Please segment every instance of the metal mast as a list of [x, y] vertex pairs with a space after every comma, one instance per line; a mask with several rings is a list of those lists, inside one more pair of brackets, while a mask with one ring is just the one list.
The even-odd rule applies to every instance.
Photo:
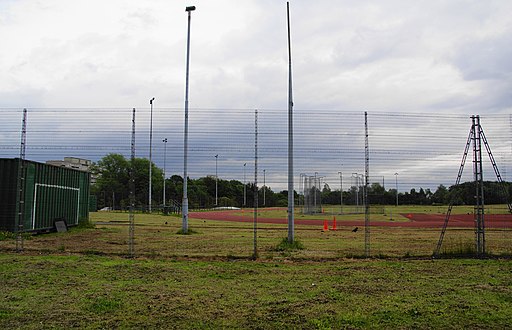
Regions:
[[[503, 181], [480, 123], [479, 115], [471, 117], [472, 121], [472, 126], [467, 141], [456, 181], [455, 186], [459, 185], [462, 175], [465, 163], [471, 144], [473, 144], [473, 166], [475, 189], [475, 203], [474, 208], [475, 230], [475, 239], [476, 253], [478, 257], [485, 256], [486, 252], [485, 247], [484, 193], [483, 184], [483, 177], [482, 158], [481, 154], [482, 148], [482, 140], [486, 149], [497, 178], [502, 188], [505, 198], [507, 195]], [[434, 257], [438, 256], [440, 251], [453, 206], [453, 202], [450, 202], [438, 243], [434, 252]], [[507, 201], [509, 212], [512, 212], [512, 207], [511, 202]]]
[[131, 153], [130, 174], [129, 191], [130, 189], [129, 198], [130, 202], [129, 213], [129, 256], [134, 258], [134, 216], [135, 194], [135, 172], [134, 166], [135, 160], [135, 113], [136, 109], [133, 107], [132, 120], [131, 147]]
[[247, 163], [244, 163], [243, 172], [243, 207], [247, 206], [246, 205], [247, 199], [246, 186], [247, 188], [246, 179], [246, 167]]
[[258, 255], [257, 246], [257, 225], [258, 203], [258, 163], [258, 111], [256, 108], [255, 113], [255, 155], [254, 178], [254, 210], [253, 233], [253, 259], [257, 259]]
[[485, 231], [484, 210], [483, 179], [481, 145], [481, 141], [479, 116], [471, 116], [473, 134], [472, 138], [473, 142], [473, 167], [475, 187], [475, 203], [474, 207], [475, 229], [475, 238], [476, 252], [478, 257], [485, 255]]
[[338, 173], [340, 176], [340, 214], [343, 214], [343, 186], [342, 173], [340, 170]]
[[218, 206], [218, 154], [216, 154], [215, 157], [215, 206]]
[[263, 206], [266, 206], [265, 192], [266, 190], [266, 171], [264, 168], [263, 173]]
[[368, 257], [370, 256], [370, 223], [368, 194], [369, 174], [369, 146], [368, 131], [367, 112], [365, 112], [365, 176], [364, 195], [365, 217], [365, 256]]
[[163, 210], [165, 213], [166, 201], [166, 148], [168, 140], [169, 139], [165, 138], [161, 141], [164, 142], [164, 158], [163, 177], [163, 206], [164, 210]]
[[26, 169], [25, 165], [26, 139], [27, 110], [26, 108], [25, 108], [23, 111], [22, 128], [21, 133], [20, 150], [20, 154], [18, 166], [17, 190], [18, 194], [18, 199], [16, 223], [16, 252], [22, 252], [24, 248], [23, 236], [22, 234], [24, 230], [24, 222], [25, 200], [25, 175]]
[[150, 103], [150, 126], [149, 147], [149, 183], [148, 204], [148, 208], [150, 214], [152, 211], [152, 130], [153, 106], [153, 102], [155, 98], [154, 97], [149, 101]]
[[188, 98], [189, 94], [189, 79], [190, 45], [190, 36], [191, 16], [191, 12], [197, 8], [194, 6], [188, 6], [186, 10], [188, 17], [187, 43], [186, 62], [186, 75], [185, 98], [185, 107], [184, 148], [184, 164], [183, 187], [182, 216], [182, 233], [187, 235], [188, 231], [188, 176], [187, 172], [188, 158], [188, 129], [189, 113], [188, 108], [189, 102]]
[[288, 37], [289, 72], [288, 108], [288, 242], [291, 243], [294, 241], [294, 194], [293, 171], [293, 107], [292, 84], [292, 71], [291, 48], [291, 40], [289, 2], [287, 2], [287, 15]]

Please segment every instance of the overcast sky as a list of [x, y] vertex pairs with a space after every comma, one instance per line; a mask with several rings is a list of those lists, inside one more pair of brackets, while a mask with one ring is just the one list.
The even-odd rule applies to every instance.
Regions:
[[[215, 154], [220, 154], [220, 177], [241, 179], [243, 166], [252, 156], [253, 110], [261, 109], [260, 169], [267, 169], [267, 178], [275, 188], [286, 189], [286, 122], [288, 71], [286, 1], [274, 0], [158, 0], [144, 1], [114, 0], [0, 0], [0, 110], [4, 111], [0, 143], [1, 157], [16, 157], [18, 153], [20, 114], [17, 109], [29, 108], [28, 159], [43, 161], [68, 155], [89, 158], [96, 161], [109, 152], [122, 152], [129, 157], [131, 108], [137, 107], [137, 157], [148, 157], [149, 99], [155, 96], [154, 159], [158, 166], [163, 166], [161, 139], [167, 136], [170, 141], [168, 166], [173, 174], [181, 172], [187, 24], [186, 6], [195, 5], [198, 9], [192, 13], [190, 89], [191, 129], [190, 176], [195, 177], [213, 173]], [[368, 110], [370, 119], [371, 176], [386, 177], [388, 183], [398, 171], [405, 188], [452, 183], [455, 178], [473, 114], [487, 116], [483, 123], [498, 161], [506, 164], [512, 155], [512, 0], [347, 1], [290, 1], [293, 57], [293, 74], [296, 134], [296, 173], [318, 173], [334, 183], [343, 163], [343, 173], [364, 172], [364, 137], [363, 112]], [[434, 116], [426, 117], [402, 116], [398, 113]]]
[[[0, 107], [147, 107], [149, 98], [156, 97], [155, 107], [181, 107], [184, 99], [186, 32], [187, 22], [185, 6], [194, 5], [198, 8], [192, 15], [190, 106], [208, 108], [286, 108], [287, 95], [286, 1], [262, 0], [131, 1], [127, 0], [0, 0]], [[291, 16], [295, 104], [297, 108], [309, 109], [378, 110], [415, 112], [510, 113], [512, 104], [512, 0], [390, 1], [316, 1], [296, 0], [290, 2]]]

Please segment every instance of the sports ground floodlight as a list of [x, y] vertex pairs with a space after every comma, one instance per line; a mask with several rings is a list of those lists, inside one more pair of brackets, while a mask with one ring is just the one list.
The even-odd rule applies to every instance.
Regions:
[[153, 101], [155, 100], [155, 96], [149, 100], [150, 106], [150, 129], [149, 150], [149, 179], [148, 200], [148, 209], [151, 214], [152, 208], [152, 156], [152, 128], [153, 106]]
[[187, 191], [188, 187], [187, 185], [188, 177], [187, 173], [188, 157], [188, 97], [189, 75], [190, 42], [191, 12], [197, 8], [194, 6], [185, 7], [188, 14], [187, 49], [186, 70], [185, 97], [185, 111], [184, 134], [184, 160], [183, 191], [182, 214], [182, 232], [187, 235], [188, 229], [188, 195]]

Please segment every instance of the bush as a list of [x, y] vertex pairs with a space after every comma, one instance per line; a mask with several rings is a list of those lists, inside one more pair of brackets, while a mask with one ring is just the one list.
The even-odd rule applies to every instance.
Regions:
[[0, 231], [0, 241], [11, 239], [15, 239], [16, 238], [16, 234], [11, 232], [5, 231]]
[[[16, 239], [17, 235], [18, 234], [14, 232], [4, 231], [0, 231], [0, 241], [12, 239]], [[23, 240], [30, 240], [32, 237], [32, 233], [28, 232], [22, 232], [21, 235]]]

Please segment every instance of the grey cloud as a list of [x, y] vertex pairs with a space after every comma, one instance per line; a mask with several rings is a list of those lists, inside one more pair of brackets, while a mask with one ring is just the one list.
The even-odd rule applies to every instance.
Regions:
[[512, 34], [502, 35], [497, 37], [469, 42], [465, 44], [459, 49], [454, 61], [454, 63], [461, 71], [465, 79], [470, 80], [494, 80], [503, 79], [512, 80], [512, 49]]
[[41, 89], [37, 89], [28, 87], [25, 87], [21, 89], [16, 88], [11, 91], [0, 91], [0, 107], [6, 108], [27, 107], [31, 107], [40, 105], [43, 101], [45, 96], [45, 90]]

